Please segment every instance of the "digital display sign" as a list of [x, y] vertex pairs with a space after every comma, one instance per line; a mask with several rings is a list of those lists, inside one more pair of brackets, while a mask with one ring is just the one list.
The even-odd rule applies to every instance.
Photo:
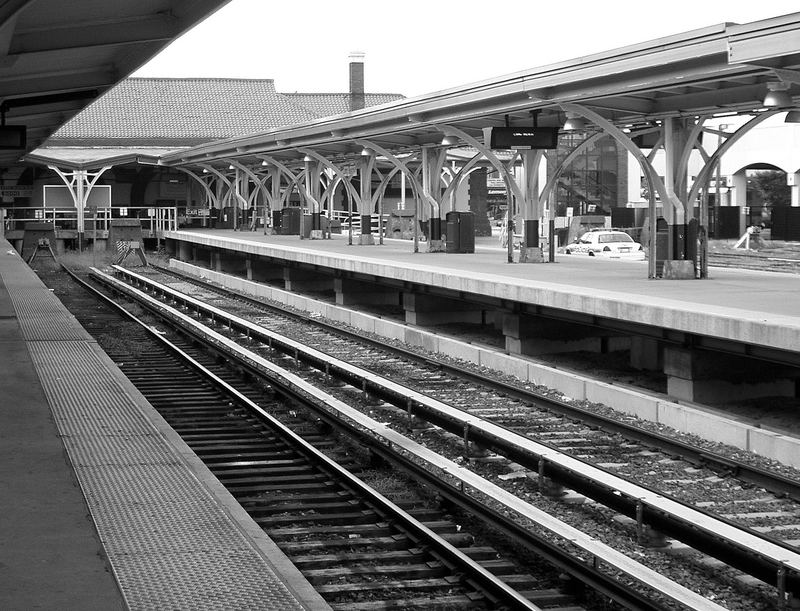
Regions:
[[490, 148], [495, 149], [553, 149], [557, 148], [559, 129], [555, 127], [493, 127], [491, 131]]

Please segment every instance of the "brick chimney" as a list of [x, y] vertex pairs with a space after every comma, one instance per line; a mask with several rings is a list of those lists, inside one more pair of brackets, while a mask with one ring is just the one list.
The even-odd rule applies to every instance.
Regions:
[[350, 110], [353, 111], [365, 108], [364, 70], [364, 61], [365, 53], [355, 51], [350, 53], [349, 57], [350, 61], [349, 68], [349, 78], [350, 92], [349, 96]]

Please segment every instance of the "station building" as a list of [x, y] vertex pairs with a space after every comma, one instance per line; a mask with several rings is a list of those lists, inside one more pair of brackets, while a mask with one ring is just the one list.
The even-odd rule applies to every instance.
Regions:
[[[303, 208], [305, 176], [283, 185], [278, 205], [265, 194], [266, 173], [242, 165], [232, 156], [229, 164], [159, 165], [159, 159], [201, 145], [308, 124], [403, 100], [402, 94], [365, 93], [363, 57], [354, 56], [350, 64], [350, 90], [346, 93], [312, 94], [278, 92], [272, 79], [126, 79], [66, 124], [24, 160], [27, 164], [4, 178], [2, 207], [7, 235], [12, 241], [29, 221], [54, 221], [65, 243], [81, 235], [103, 240], [111, 218], [141, 218], [145, 237], [156, 238], [169, 229], [217, 224], [233, 228], [272, 229], [279, 223], [282, 208]], [[556, 149], [545, 152], [531, 184], [544, 185], [538, 198], [546, 202], [539, 225], [544, 236], [547, 218], [555, 221], [556, 239], [561, 245], [572, 237], [575, 219], [626, 228], [639, 239], [651, 207], [645, 177], [636, 158], [612, 136], [585, 129], [580, 119], [568, 115]], [[800, 123], [795, 123], [797, 111], [776, 114], [747, 132], [723, 155], [714, 175], [695, 193], [694, 207], [709, 203], [709, 235], [719, 238], [737, 238], [747, 226], [763, 224], [773, 229], [773, 237], [800, 240], [800, 217], [787, 208], [800, 208]], [[449, 148], [439, 176], [444, 211], [475, 212], [475, 230], [479, 235], [491, 232], [490, 224], [511, 217], [519, 234], [529, 212], [516, 205], [496, 166], [484, 160], [473, 164], [474, 147]], [[383, 218], [395, 215], [397, 223], [388, 227], [391, 236], [409, 237], [409, 218], [414, 215], [425, 233], [431, 212], [408, 193], [405, 174], [387, 166], [372, 175], [370, 214]], [[322, 171], [323, 209], [331, 224], [369, 222], [364, 210], [353, 210], [351, 188], [361, 191], [359, 167], [351, 159], [337, 165], [351, 179], [352, 188]], [[713, 152], [745, 125], [749, 117], [741, 112], [707, 121], [689, 158], [684, 184], [694, 181]], [[635, 140], [663, 182], [666, 164], [662, 129], [654, 123], [649, 134], [646, 125], [635, 125]], [[773, 200], [754, 187], [754, 174], [773, 171], [785, 188], [782, 196]], [[496, 152], [521, 187], [529, 182], [521, 156], [507, 152]], [[459, 173], [469, 165], [469, 180], [460, 180]], [[657, 215], [661, 213], [660, 193], [655, 193]]]

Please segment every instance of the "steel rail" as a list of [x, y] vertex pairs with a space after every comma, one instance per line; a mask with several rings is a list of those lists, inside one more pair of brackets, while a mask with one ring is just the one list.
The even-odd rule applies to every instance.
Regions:
[[569, 487], [636, 520], [640, 528], [646, 524], [765, 582], [796, 594], [800, 593], [800, 554], [790, 547], [754, 531], [704, 511], [563, 453], [549, 445], [534, 441], [502, 426], [489, 422], [337, 359], [226, 312], [119, 266], [113, 266], [116, 272], [186, 305], [225, 321], [229, 327], [249, 336], [260, 336], [273, 347], [281, 345], [283, 350], [316, 366], [330, 375], [332, 371], [350, 383], [399, 406], [407, 408], [410, 415], [420, 416], [450, 432], [505, 456], [545, 477]]
[[[700, 465], [732, 475], [741, 480], [763, 488], [775, 494], [800, 502], [800, 481], [772, 471], [691, 444], [599, 413], [528, 390], [523, 390], [516, 386], [435, 357], [421, 356], [413, 351], [364, 336], [356, 336], [340, 327], [298, 312], [286, 310], [272, 305], [267, 306], [261, 301], [214, 285], [202, 284], [204, 289], [251, 303], [257, 307], [276, 309], [285, 315], [299, 319], [342, 337], [351, 338], [381, 350], [395, 354], [416, 362], [434, 366], [503, 393], [509, 397], [585, 423], [615, 434], [619, 434], [631, 440], [645, 443], [668, 454], [678, 456], [696, 465]], [[189, 282], [196, 282], [192, 279], [167, 268], [157, 266], [160, 271]]]
[[[162, 343], [222, 389], [238, 403], [250, 410], [288, 440], [300, 448], [316, 462], [323, 465], [353, 488], [357, 490], [383, 511], [394, 518], [406, 530], [422, 540], [438, 555], [462, 570], [468, 580], [472, 580], [491, 597], [510, 608], [540, 611], [538, 607], [479, 564], [387, 498], [376, 491], [307, 442], [259, 406], [186, 353], [127, 312], [128, 316], [143, 326]], [[300, 392], [295, 384], [283, 384], [281, 390], [294, 401], [303, 405], [307, 405], [309, 392]], [[163, 306], [141, 291], [136, 302], [159, 315]], [[101, 278], [103, 273], [92, 268], [93, 278]], [[175, 315], [183, 318], [185, 322], [192, 320], [176, 310]], [[108, 303], [114, 302], [103, 296]]]
[[[222, 351], [226, 346], [233, 351], [223, 353], [228, 358], [238, 358], [238, 364], [259, 377], [266, 377], [273, 387], [284, 389], [290, 394], [297, 394], [315, 397], [343, 418], [349, 418], [374, 434], [383, 437], [388, 445], [400, 447], [413, 453], [416, 446], [416, 455], [420, 460], [431, 462], [424, 457], [435, 454], [312, 386], [301, 378], [269, 362], [172, 307], [157, 301], [147, 293], [93, 269], [94, 278], [107, 284], [115, 290], [132, 298], [161, 317], [168, 317], [173, 325], [176, 318], [190, 325], [183, 332]], [[719, 606], [601, 543], [520, 500], [514, 496], [512, 501], [501, 501], [512, 509], [514, 504], [527, 506], [526, 517], [589, 553], [595, 559], [593, 563], [596, 569], [598, 560], [633, 579], [642, 583], [663, 595], [695, 609], [720, 610]], [[445, 467], [447, 474], [461, 479], [463, 485], [468, 485], [477, 490], [492, 488], [492, 484], [446, 460], [441, 460], [450, 465]], [[163, 297], [181, 301], [175, 291], [168, 289]], [[231, 321], [220, 317], [220, 323], [229, 323], [230, 329], [238, 329]], [[624, 598], [637, 601], [636, 593], [627, 593]], [[494, 493], [513, 497], [505, 491], [498, 491]], [[645, 604], [644, 608], [659, 608], [652, 605]], [[212, 307], [218, 316], [220, 311]], [[474, 501], [465, 499], [468, 505]]]

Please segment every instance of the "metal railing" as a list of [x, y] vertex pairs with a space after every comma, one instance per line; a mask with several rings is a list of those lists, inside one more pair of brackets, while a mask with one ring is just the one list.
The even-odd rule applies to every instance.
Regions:
[[[102, 232], [106, 235], [110, 228], [112, 219], [139, 219], [144, 237], [160, 237], [166, 231], [176, 231], [178, 215], [175, 207], [129, 206], [127, 207], [102, 207], [84, 210], [84, 234], [91, 238], [92, 232]], [[0, 208], [0, 214], [5, 232], [24, 230], [27, 223], [52, 223], [57, 231], [78, 231], [79, 221], [78, 211], [73, 207], [66, 208], [56, 207], [27, 207], [23, 208]]]
[[[357, 214], [350, 215], [348, 211], [344, 210], [331, 210], [328, 217], [332, 220], [337, 220], [341, 222], [343, 231], [345, 231], [352, 225], [353, 234], [361, 234], [361, 215]], [[371, 233], [377, 235], [381, 235], [381, 231], [385, 237], [389, 219], [389, 214], [371, 214]]]

